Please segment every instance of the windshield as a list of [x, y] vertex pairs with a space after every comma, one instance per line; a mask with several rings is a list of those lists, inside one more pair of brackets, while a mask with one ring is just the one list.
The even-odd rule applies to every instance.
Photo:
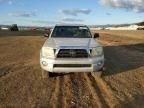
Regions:
[[51, 37], [62, 38], [60, 37], [67, 38], [91, 38], [91, 35], [89, 30], [88, 27], [84, 26], [56, 26], [54, 29], [54, 30]]

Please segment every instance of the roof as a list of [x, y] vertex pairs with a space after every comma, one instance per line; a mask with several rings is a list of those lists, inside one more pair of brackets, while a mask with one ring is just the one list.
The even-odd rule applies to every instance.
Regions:
[[85, 26], [87, 25], [79, 24], [56, 24], [56, 26]]

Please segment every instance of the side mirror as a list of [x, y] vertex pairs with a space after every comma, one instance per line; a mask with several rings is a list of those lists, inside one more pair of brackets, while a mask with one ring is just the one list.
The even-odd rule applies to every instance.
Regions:
[[94, 38], [99, 38], [99, 33], [95, 33], [94, 36]]
[[44, 35], [45, 37], [49, 37], [49, 33], [45, 33]]

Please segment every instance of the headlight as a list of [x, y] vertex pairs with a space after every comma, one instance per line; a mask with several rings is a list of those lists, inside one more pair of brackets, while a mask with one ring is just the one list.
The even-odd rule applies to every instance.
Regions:
[[90, 51], [92, 57], [96, 56], [100, 56], [103, 55], [103, 48], [101, 47], [95, 47], [97, 48], [92, 48]]
[[41, 52], [42, 56], [47, 57], [55, 57], [54, 50], [53, 48], [47, 47], [43, 47]]

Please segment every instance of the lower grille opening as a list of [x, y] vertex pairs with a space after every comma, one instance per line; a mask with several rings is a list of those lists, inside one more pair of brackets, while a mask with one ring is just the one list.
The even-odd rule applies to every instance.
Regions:
[[91, 67], [91, 64], [54, 64], [54, 67]]

